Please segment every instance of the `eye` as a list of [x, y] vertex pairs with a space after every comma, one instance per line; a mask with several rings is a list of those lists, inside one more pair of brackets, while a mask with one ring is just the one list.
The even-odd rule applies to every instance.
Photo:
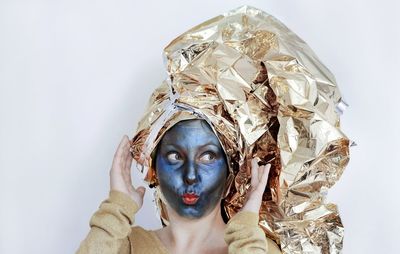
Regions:
[[201, 159], [201, 161], [208, 162], [213, 161], [216, 157], [215, 153], [211, 152], [205, 152], [201, 157], [200, 161]]
[[167, 154], [167, 157], [170, 162], [176, 162], [180, 160], [181, 159], [180, 155], [176, 152], [171, 152]]

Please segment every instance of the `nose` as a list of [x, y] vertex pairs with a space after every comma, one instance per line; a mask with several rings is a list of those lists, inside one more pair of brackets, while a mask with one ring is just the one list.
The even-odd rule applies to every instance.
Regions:
[[184, 176], [184, 182], [189, 185], [192, 185], [198, 181], [198, 178], [196, 168], [194, 164], [194, 163], [189, 162], [186, 168]]

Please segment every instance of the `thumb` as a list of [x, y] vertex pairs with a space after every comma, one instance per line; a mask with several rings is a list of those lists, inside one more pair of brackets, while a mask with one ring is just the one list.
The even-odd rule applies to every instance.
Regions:
[[136, 191], [143, 197], [146, 191], [146, 188], [142, 186], [138, 186], [140, 187], [136, 188]]

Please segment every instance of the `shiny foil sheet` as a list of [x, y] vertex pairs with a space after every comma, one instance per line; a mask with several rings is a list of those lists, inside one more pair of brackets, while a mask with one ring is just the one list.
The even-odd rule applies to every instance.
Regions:
[[[353, 144], [340, 129], [339, 117], [346, 105], [342, 98], [334, 77], [305, 42], [274, 17], [256, 8], [244, 6], [206, 21], [182, 34], [164, 48], [164, 55], [168, 78], [153, 92], [132, 140], [132, 154], [150, 187], [157, 187], [156, 171], [152, 165], [152, 152], [166, 131], [181, 120], [201, 118], [208, 122], [219, 139], [227, 156], [230, 174], [223, 202], [224, 211], [229, 219], [240, 210], [250, 186], [251, 158], [258, 158], [260, 166], [271, 162], [271, 170], [260, 213], [260, 225], [268, 237], [276, 241], [284, 253], [340, 253], [343, 245], [344, 229], [336, 205], [326, 202], [327, 191], [340, 177], [349, 160], [349, 147]], [[157, 190], [156, 201], [163, 223], [169, 224], [162, 193]]]

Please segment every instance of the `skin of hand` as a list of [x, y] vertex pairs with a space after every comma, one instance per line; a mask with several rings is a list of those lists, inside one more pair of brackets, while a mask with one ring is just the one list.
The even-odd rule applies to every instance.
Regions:
[[131, 176], [131, 167], [133, 158], [129, 150], [130, 148], [130, 142], [128, 136], [124, 135], [115, 153], [110, 172], [110, 189], [122, 192], [129, 195], [132, 199], [132, 200], [136, 202], [140, 209], [143, 204], [143, 199], [145, 192], [145, 187], [141, 186], [136, 188], [132, 185]]
[[241, 210], [242, 211], [248, 211], [258, 213], [260, 209], [262, 201], [263, 194], [267, 184], [271, 165], [269, 164], [258, 166], [257, 160], [253, 159], [251, 163], [252, 164], [251, 177], [251, 187], [247, 195], [245, 203]]

